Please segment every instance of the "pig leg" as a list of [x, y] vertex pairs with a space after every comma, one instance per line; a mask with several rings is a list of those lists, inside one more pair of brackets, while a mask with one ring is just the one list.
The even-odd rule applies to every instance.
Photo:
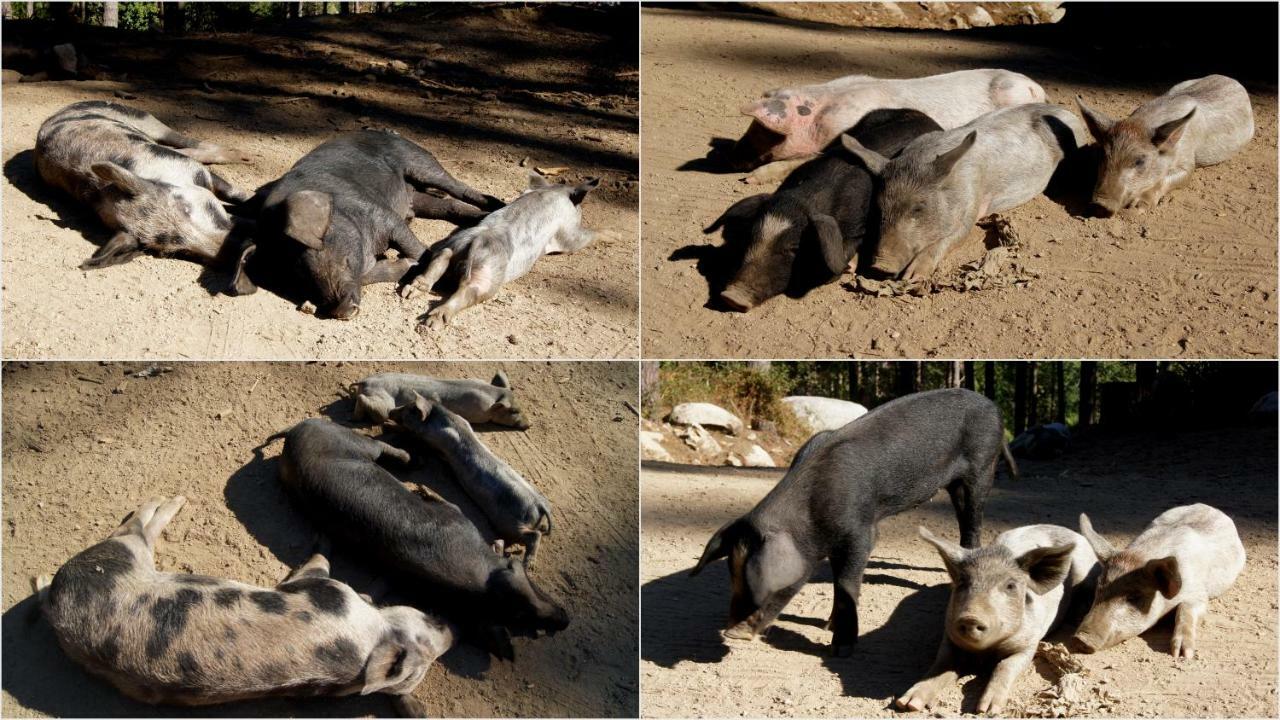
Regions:
[[411, 204], [414, 215], [419, 218], [440, 219], [448, 221], [457, 225], [473, 225], [489, 213], [468, 203], [448, 197], [444, 198], [414, 191]]
[[1179, 604], [1175, 612], [1175, 626], [1171, 640], [1171, 652], [1174, 657], [1180, 659], [1184, 658], [1189, 659], [1194, 658], [1198, 627], [1203, 616], [1207, 609], [1207, 604], [1203, 602], [1184, 602]]
[[203, 163], [210, 164], [248, 162], [250, 158], [244, 153], [215, 144], [201, 141], [178, 132], [151, 115], [143, 117], [128, 117], [127, 122], [143, 134], [159, 143], [176, 149], [179, 153]]
[[723, 631], [724, 636], [733, 639], [752, 639], [757, 635], [762, 633], [770, 627], [784, 608], [807, 583], [807, 577], [788, 587], [773, 593], [766, 601], [764, 605], [744, 621]]
[[143, 540], [148, 551], [153, 551], [155, 543], [163, 530], [186, 502], [186, 498], [180, 495], [171, 499], [153, 498], [135, 512], [113, 533], [112, 537], [137, 536]]
[[981, 542], [981, 529], [983, 509], [985, 502], [985, 493], [975, 487], [975, 483], [968, 479], [959, 479], [950, 483], [947, 487], [959, 524], [962, 547], [969, 549], [979, 547]]
[[794, 170], [815, 156], [810, 155], [801, 158], [776, 161], [760, 166], [747, 175], [742, 181], [747, 184], [755, 185], [778, 184]]
[[284, 585], [290, 582], [306, 578], [328, 578], [330, 574], [330, 563], [322, 553], [316, 552], [303, 564], [291, 571], [277, 586]]
[[401, 298], [410, 299], [419, 294], [428, 294], [447, 270], [454, 255], [454, 249], [447, 247], [434, 254], [425, 271], [412, 282], [407, 284], [400, 288]]
[[445, 302], [427, 313], [425, 320], [418, 325], [419, 332], [435, 332], [440, 330], [451, 322], [454, 317], [463, 310], [491, 299], [497, 293], [498, 287], [496, 283], [488, 282], [486, 277], [474, 282], [469, 280], [461, 287]]
[[951, 686], [957, 681], [958, 677], [955, 667], [955, 650], [949, 639], [944, 636], [941, 642], [933, 663], [923, 678], [895, 700], [896, 706], [902, 710], [919, 711], [932, 708], [936, 703], [938, 697], [944, 689]]
[[236, 203], [242, 203], [252, 198], [253, 193], [236, 188], [223, 178], [217, 174], [209, 171], [211, 182], [210, 190], [220, 199], [227, 202]]
[[525, 547], [524, 556], [524, 562], [527, 568], [532, 568], [538, 545], [541, 537], [541, 533], [537, 531], [533, 531], [523, 534], [522, 543]]
[[914, 257], [903, 272], [903, 280], [927, 280], [935, 273], [938, 265], [942, 258], [949, 243], [943, 242], [937, 242], [923, 250]]
[[[588, 229], [580, 226], [563, 230], [557, 234], [556, 241], [548, 246], [547, 255], [554, 252], [569, 253], [581, 249], [595, 240], [600, 234]], [[612, 233], [603, 233], [607, 236]]]
[[417, 265], [413, 259], [401, 257], [394, 260], [384, 259], [379, 259], [371, 269], [361, 276], [361, 285], [366, 285], [385, 282], [398, 282]]
[[375, 445], [378, 453], [375, 459], [379, 459], [383, 456], [388, 456], [396, 459], [402, 463], [409, 463], [411, 458], [408, 452], [404, 450], [390, 445], [382, 441], [370, 438], [369, 440]]
[[1012, 687], [1018, 678], [1032, 663], [1036, 648], [1034, 644], [1030, 649], [1004, 658], [997, 663], [977, 706], [977, 712], [983, 714], [1000, 715], [1005, 709]]
[[479, 208], [490, 210], [498, 209], [504, 205], [502, 201], [482, 193], [451, 176], [432, 155], [417, 147], [407, 159], [405, 174], [407, 181], [416, 186], [423, 186], [438, 189]]
[[857, 606], [862, 578], [874, 540], [874, 532], [868, 537], [858, 537], [831, 554], [831, 563], [834, 576], [834, 605], [830, 623], [833, 634], [832, 641], [832, 653], [839, 657], [848, 657], [857, 643], [859, 631]]

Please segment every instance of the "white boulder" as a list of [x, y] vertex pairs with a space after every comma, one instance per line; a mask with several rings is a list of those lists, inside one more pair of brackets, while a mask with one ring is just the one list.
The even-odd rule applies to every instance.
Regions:
[[781, 399], [787, 405], [802, 423], [806, 424], [812, 432], [838, 429], [867, 413], [867, 408], [855, 402], [831, 398], [812, 396], [791, 396]]
[[687, 426], [697, 425], [722, 430], [732, 435], [740, 435], [745, 428], [743, 421], [732, 413], [711, 403], [696, 402], [698, 403], [683, 403], [676, 406], [667, 417], [667, 421], [673, 424]]

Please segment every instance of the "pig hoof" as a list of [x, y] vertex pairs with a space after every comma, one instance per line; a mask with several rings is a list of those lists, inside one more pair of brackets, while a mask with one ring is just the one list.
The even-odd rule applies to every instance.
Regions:
[[724, 630], [723, 635], [726, 639], [743, 640], [754, 640], [755, 634], [748, 628], [743, 627], [739, 625]]
[[731, 288], [724, 291], [719, 295], [720, 300], [725, 306], [731, 310], [739, 312], [746, 312], [750, 310], [752, 305], [751, 301], [743, 294]]

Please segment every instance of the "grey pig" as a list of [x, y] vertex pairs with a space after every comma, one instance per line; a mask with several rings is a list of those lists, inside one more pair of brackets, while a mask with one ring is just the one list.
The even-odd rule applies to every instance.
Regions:
[[185, 256], [206, 264], [232, 264], [235, 256], [223, 253], [233, 235], [247, 241], [254, 223], [228, 215], [220, 200], [238, 204], [250, 198], [252, 193], [235, 188], [202, 163], [245, 162], [243, 154], [181, 134], [146, 112], [106, 101], [85, 101], [66, 106], [45, 120], [38, 131], [34, 163], [43, 180], [90, 206], [116, 234], [81, 265], [81, 269], [95, 269], [128, 262], [145, 251], [161, 256]]
[[1208, 601], [1226, 592], [1236, 580], [1245, 565], [1245, 551], [1232, 519], [1219, 510], [1203, 503], [1172, 508], [1154, 519], [1127, 547], [1119, 551], [1095, 531], [1086, 515], [1080, 515], [1081, 534], [1091, 543], [1104, 568], [1093, 605], [1072, 640], [1072, 651], [1088, 653], [1100, 651], [1145, 632], [1172, 610], [1176, 616], [1170, 651], [1175, 658], [1194, 658], [1199, 623], [1208, 609]]
[[1249, 142], [1254, 133], [1254, 121], [1248, 93], [1240, 83], [1221, 74], [1178, 83], [1166, 93], [1143, 104], [1124, 119], [1114, 120], [1086, 105], [1081, 97], [1077, 101], [1091, 133], [1102, 145], [1104, 156], [1092, 198], [1094, 209], [1107, 217], [1125, 208], [1153, 208], [1172, 190], [1188, 182], [1193, 169], [1224, 162]]
[[935, 661], [922, 679], [895, 701], [899, 709], [918, 711], [934, 707], [939, 693], [956, 682], [961, 658], [979, 656], [997, 662], [977, 706], [977, 713], [1002, 714], [1014, 682], [1032, 663], [1040, 641], [1067, 618], [1072, 608], [1090, 597], [1099, 571], [1097, 558], [1085, 538], [1064, 527], [1043, 524], [1016, 528], [1000, 534], [991, 545], [971, 551], [935, 536], [922, 526], [919, 534], [938, 550], [951, 580], [951, 594], [946, 612], [945, 631]]
[[551, 510], [548, 500], [522, 476], [481, 442], [465, 419], [447, 409], [443, 404], [431, 402], [416, 394], [413, 402], [391, 411], [391, 419], [408, 431], [446, 460], [459, 484], [485, 514], [500, 540], [524, 545], [524, 560], [527, 567], [532, 567], [542, 534], [550, 534], [552, 529]]
[[111, 536], [71, 558], [50, 581], [46, 575], [36, 581], [44, 616], [48, 619], [62, 648], [72, 659], [135, 700], [151, 704], [206, 705], [263, 697], [367, 694], [379, 691], [401, 697], [403, 710], [417, 712], [407, 697], [422, 680], [433, 661], [454, 644], [454, 628], [409, 606], [376, 608], [345, 584], [329, 578], [329, 562], [318, 553], [272, 588], [262, 588], [231, 580], [155, 570], [154, 549], [160, 534], [187, 501], [182, 495], [168, 499], [154, 497], [128, 516]]
[[479, 380], [462, 380], [440, 379], [405, 373], [378, 373], [349, 386], [348, 391], [355, 402], [354, 417], [358, 420], [368, 420], [379, 424], [385, 422], [393, 408], [413, 402], [415, 395], [419, 394], [443, 405], [472, 423], [492, 423], [524, 430], [529, 428], [529, 423], [516, 403], [514, 393], [505, 372], [499, 371], [489, 384]]
[[554, 184], [536, 172], [530, 172], [528, 189], [508, 205], [489, 214], [474, 227], [461, 229], [433, 248], [422, 274], [402, 287], [401, 295], [406, 298], [430, 291], [450, 268], [459, 277], [457, 289], [447, 300], [429, 312], [419, 329], [439, 330], [461, 311], [492, 298], [502, 285], [526, 274], [540, 257], [547, 254], [573, 252], [592, 242], [598, 234], [582, 227], [580, 205], [588, 193], [599, 185], [599, 179], [592, 178], [573, 186]]
[[966, 236], [979, 217], [1020, 206], [1044, 190], [1063, 158], [1083, 145], [1085, 130], [1079, 118], [1068, 110], [1051, 104], [1035, 103], [994, 110], [956, 129], [920, 136], [891, 160], [865, 147], [848, 135], [841, 136], [844, 146], [860, 158], [884, 182], [877, 201], [881, 216], [879, 241], [872, 265], [875, 270], [912, 279], [929, 277], [951, 246]]

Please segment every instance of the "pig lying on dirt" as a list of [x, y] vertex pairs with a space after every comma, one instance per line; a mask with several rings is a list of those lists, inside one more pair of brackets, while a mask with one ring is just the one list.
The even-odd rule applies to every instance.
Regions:
[[932, 709], [940, 692], [957, 682], [959, 669], [970, 655], [996, 661], [993, 673], [978, 703], [976, 712], [997, 715], [1004, 711], [1013, 683], [1032, 663], [1040, 641], [1066, 618], [1070, 609], [1091, 598], [1099, 571], [1098, 560], [1085, 538], [1066, 528], [1046, 524], [1018, 527], [1000, 534], [992, 545], [969, 551], [920, 528], [920, 535], [938, 550], [953, 584], [946, 613], [945, 632], [934, 663], [922, 679], [895, 701], [898, 708], [906, 710]]
[[[775, 193], [749, 196], [732, 205], [704, 232], [709, 233], [726, 226], [726, 239], [750, 232], [749, 243], [740, 269], [719, 297], [728, 308], [744, 312], [767, 299], [790, 290], [800, 293], [836, 279], [854, 264], [871, 222], [874, 234], [872, 178], [863, 165], [837, 146], [815, 159], [806, 162], [789, 175]], [[890, 158], [919, 135], [943, 129], [935, 122], [916, 110], [872, 110], [849, 132], [864, 145]]]
[[1045, 93], [1040, 86], [1025, 75], [998, 69], [975, 69], [911, 79], [883, 79], [862, 75], [847, 76], [821, 84], [774, 89], [767, 92], [760, 99], [742, 106], [741, 112], [754, 118], [751, 125], [722, 160], [732, 169], [747, 170], [771, 162], [806, 157], [819, 153], [842, 133], [855, 126], [865, 114], [876, 109], [897, 108], [921, 111], [947, 129], [956, 128], [992, 110], [1015, 105], [1045, 102]]
[[496, 456], [478, 438], [467, 421], [441, 404], [429, 401], [416, 394], [413, 401], [392, 411], [390, 417], [398, 425], [412, 434], [445, 459], [459, 484], [485, 514], [498, 537], [505, 542], [523, 544], [525, 565], [531, 569], [542, 533], [550, 534], [552, 529], [550, 505], [544, 496], [506, 462]]
[[1086, 514], [1080, 517], [1081, 534], [1089, 541], [1104, 567], [1093, 605], [1071, 642], [1072, 651], [1090, 653], [1114, 646], [1146, 631], [1172, 610], [1176, 613], [1170, 652], [1177, 658], [1194, 658], [1198, 626], [1207, 609], [1208, 601], [1229, 590], [1245, 565], [1245, 552], [1232, 519], [1220, 511], [1203, 503], [1173, 508], [1156, 517], [1127, 547], [1120, 551], [1095, 532]]
[[979, 546], [983, 508], [1001, 453], [1014, 473], [1017, 469], [1003, 442], [1003, 426], [998, 408], [982, 395], [963, 389], [946, 389], [913, 394], [888, 402], [840, 429], [818, 433], [801, 448], [786, 475], [750, 513], [725, 525], [710, 539], [691, 576], [718, 558], [728, 556], [732, 591], [726, 637], [749, 639], [764, 631], [808, 580], [822, 558], [830, 557], [835, 583], [835, 603], [828, 626], [833, 630], [833, 651], [840, 656], [849, 656], [858, 637], [857, 601], [863, 572], [876, 539], [878, 520], [919, 506], [945, 487], [955, 507], [964, 548]]
[[202, 263], [233, 262], [235, 246], [225, 256], [223, 247], [239, 245], [228, 240], [234, 235], [246, 239], [252, 224], [228, 215], [220, 200], [238, 204], [252, 195], [234, 187], [201, 164], [239, 162], [247, 159], [239, 153], [180, 134], [149, 114], [117, 103], [90, 101], [70, 104], [47, 119], [39, 129], [34, 153], [36, 167], [44, 181], [59, 188], [93, 208], [104, 223], [117, 233], [80, 266], [84, 269], [95, 269], [128, 262], [145, 251], [161, 256], [185, 256]]
[[461, 311], [492, 298], [502, 285], [526, 274], [540, 257], [547, 254], [574, 252], [595, 240], [596, 233], [581, 226], [581, 203], [589, 192], [598, 186], [599, 180], [593, 177], [573, 187], [552, 183], [536, 172], [530, 172], [529, 188], [508, 205], [484, 218], [477, 226], [460, 230], [432, 249], [431, 258], [424, 272], [401, 289], [402, 297], [410, 298], [419, 293], [429, 293], [448, 269], [458, 277], [457, 289], [447, 300], [430, 311], [419, 325], [419, 330], [439, 330]]
[[[314, 296], [318, 308], [332, 318], [351, 319], [359, 312], [362, 285], [383, 282], [398, 282], [426, 250], [406, 222], [415, 216], [448, 220], [455, 223], [474, 223], [502, 203], [453, 178], [429, 152], [391, 131], [368, 131], [349, 133], [323, 143], [299, 160], [284, 176], [258, 191], [261, 202], [257, 246], [245, 249], [232, 287], [235, 294], [246, 294], [257, 290], [244, 268], [250, 257], [257, 253], [251, 269], [266, 276], [282, 272], [298, 274]], [[423, 192], [430, 187], [454, 196], [442, 198]], [[401, 254], [394, 260], [383, 257], [391, 246]]]
[[1044, 191], [1062, 159], [1084, 145], [1085, 130], [1078, 116], [1062, 107], [1037, 103], [1002, 109], [987, 114], [959, 128], [918, 137], [891, 160], [846, 135], [842, 142], [884, 183], [877, 199], [880, 215], [880, 237], [872, 267], [876, 270], [911, 280], [928, 278], [950, 247], [966, 236], [980, 217], [1019, 206]]
[[383, 454], [407, 463], [409, 453], [323, 419], [309, 419], [280, 434], [286, 438], [279, 471], [282, 483], [315, 526], [323, 528], [379, 563], [389, 578], [428, 605], [469, 630], [480, 632], [494, 654], [507, 660], [514, 657], [508, 632], [535, 635], [539, 630], [554, 633], [569, 626], [568, 613], [532, 583], [521, 559], [499, 556], [457, 507], [437, 496], [428, 501], [415, 494], [376, 462]]
[[1078, 103], [1090, 131], [1103, 147], [1104, 157], [1092, 198], [1093, 205], [1100, 214], [1108, 216], [1127, 208], [1153, 208], [1172, 190], [1188, 182], [1193, 169], [1224, 162], [1249, 142], [1254, 132], [1253, 115], [1248, 93], [1240, 83], [1226, 76], [1212, 75], [1177, 84], [1166, 93], [1145, 103], [1122, 120], [1114, 120], [1089, 107], [1079, 98]]
[[355, 403], [353, 415], [356, 420], [367, 420], [379, 424], [385, 422], [393, 408], [412, 403], [418, 394], [440, 404], [472, 423], [490, 423], [525, 430], [530, 426], [516, 403], [513, 391], [505, 372], [499, 371], [489, 384], [478, 380], [448, 380], [403, 373], [383, 373], [372, 375], [350, 386], [348, 390]]
[[46, 576], [36, 581], [43, 611], [65, 652], [91, 672], [107, 680], [132, 699], [154, 704], [203, 705], [263, 697], [367, 694], [378, 691], [405, 697], [421, 682], [432, 662], [454, 644], [453, 628], [411, 607], [374, 607], [348, 586], [329, 577], [329, 562], [318, 553], [271, 589], [218, 578], [155, 570], [154, 553], [157, 538], [187, 500], [153, 498], [129, 516], [110, 537], [73, 557], [49, 581]]

